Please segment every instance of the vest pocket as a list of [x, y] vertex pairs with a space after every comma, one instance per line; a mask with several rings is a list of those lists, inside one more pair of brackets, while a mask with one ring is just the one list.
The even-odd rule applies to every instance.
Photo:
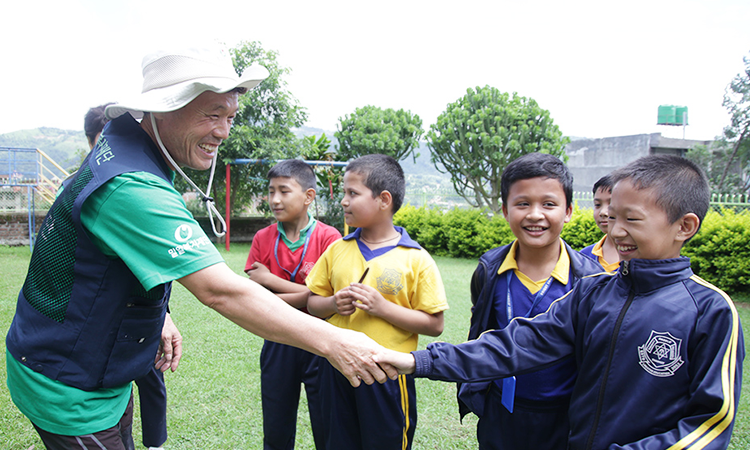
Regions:
[[129, 304], [118, 331], [102, 380], [102, 387], [107, 388], [121, 385], [146, 375], [153, 365], [161, 338], [161, 332], [164, 324], [165, 304], [161, 307], [146, 307], [139, 305]]

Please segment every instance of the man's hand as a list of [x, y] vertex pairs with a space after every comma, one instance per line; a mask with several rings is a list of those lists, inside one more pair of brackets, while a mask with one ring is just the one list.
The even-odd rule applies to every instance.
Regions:
[[374, 357], [375, 362], [382, 366], [389, 366], [398, 370], [398, 374], [411, 374], [415, 372], [415, 367], [416, 365], [414, 356], [410, 353], [404, 353], [386, 349]]
[[389, 378], [394, 380], [398, 378], [398, 370], [387, 363], [379, 364], [375, 362], [378, 356], [383, 355], [383, 360], [387, 359], [385, 352], [391, 352], [378, 344], [364, 334], [356, 331], [341, 329], [341, 339], [337, 339], [335, 347], [327, 358], [329, 362], [347, 378], [353, 387], [358, 387], [363, 380], [369, 386], [376, 381], [382, 384]]
[[177, 368], [182, 354], [182, 337], [179, 331], [173, 322], [169, 313], [167, 313], [165, 318], [160, 345], [155, 360], [155, 368], [164, 372], [170, 369], [173, 373]]

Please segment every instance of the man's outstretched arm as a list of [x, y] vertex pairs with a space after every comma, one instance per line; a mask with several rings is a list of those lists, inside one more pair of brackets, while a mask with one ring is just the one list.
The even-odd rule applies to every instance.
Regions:
[[218, 263], [177, 280], [203, 303], [243, 328], [263, 338], [303, 349], [324, 357], [356, 386], [362, 381], [369, 385], [376, 381], [383, 383], [389, 378], [395, 379], [398, 375], [396, 369], [385, 363], [378, 365], [375, 361], [375, 357], [386, 350], [362, 333], [339, 328], [301, 312], [290, 306], [257, 283], [236, 274], [224, 263]]

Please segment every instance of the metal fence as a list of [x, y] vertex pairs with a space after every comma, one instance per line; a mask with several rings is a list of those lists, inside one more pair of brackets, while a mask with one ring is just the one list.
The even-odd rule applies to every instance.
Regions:
[[34, 186], [28, 185], [0, 185], [0, 213], [4, 213], [8, 214], [19, 213], [27, 214], [36, 211], [47, 211], [52, 204], [48, 200], [41, 196]]
[[[29, 185], [0, 185], [0, 212], [11, 213], [16, 212], [28, 213], [30, 207], [39, 211], [45, 211], [52, 205]], [[433, 190], [419, 189], [408, 189], [406, 193], [404, 203], [417, 207], [427, 207], [447, 211], [454, 208], [471, 209], [472, 207], [465, 199], [457, 194], [451, 189], [437, 189]], [[711, 207], [716, 210], [729, 208], [739, 212], [750, 209], [750, 195], [719, 195], [713, 194], [711, 200]], [[593, 209], [593, 194], [589, 192], [574, 192], [573, 196], [574, 204], [577, 208], [588, 209]], [[257, 208], [253, 208], [249, 215], [263, 215]], [[196, 214], [201, 216], [204, 209], [196, 207]], [[189, 206], [192, 205], [190, 197], [186, 201]], [[336, 207], [338, 203], [333, 203], [332, 207]], [[325, 212], [325, 205], [318, 205], [322, 207]], [[196, 205], [201, 203], [195, 200]]]

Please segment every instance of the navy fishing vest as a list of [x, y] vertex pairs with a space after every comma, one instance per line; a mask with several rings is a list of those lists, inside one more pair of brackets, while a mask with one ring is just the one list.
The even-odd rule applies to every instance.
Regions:
[[[57, 198], [43, 222], [37, 237], [27, 277], [18, 299], [16, 313], [6, 339], [7, 348], [16, 359], [29, 368], [52, 379], [88, 391], [122, 385], [146, 374], [152, 366], [157, 352], [172, 283], [160, 285], [147, 292], [121, 259], [110, 259], [97, 248], [80, 224], [81, 207], [92, 192], [117, 175], [130, 172], [149, 172], [171, 182], [170, 171], [152, 140], [128, 113], [107, 124], [97, 145], [84, 160], [80, 170], [66, 181], [64, 190]], [[133, 205], [133, 214], [137, 214], [137, 205]]]

